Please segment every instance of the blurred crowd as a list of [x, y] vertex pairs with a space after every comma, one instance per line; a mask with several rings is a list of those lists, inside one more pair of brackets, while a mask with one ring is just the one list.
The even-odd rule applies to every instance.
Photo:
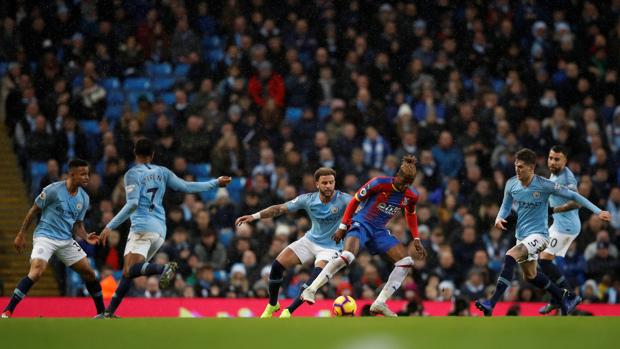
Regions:
[[[430, 254], [426, 261], [416, 261], [415, 270], [395, 296], [411, 300], [463, 300], [479, 298], [492, 291], [506, 250], [514, 245], [514, 216], [506, 233], [493, 227], [506, 180], [514, 175], [514, 152], [525, 146], [539, 154], [538, 173], [547, 177], [546, 154], [553, 144], [569, 148], [569, 166], [579, 180], [579, 192], [613, 215], [610, 225], [581, 209], [582, 232], [565, 257], [556, 262], [586, 302], [620, 303], [620, 191], [619, 185], [620, 143], [620, 1], [390, 1], [270, 0], [185, 1], [177, 0], [3, 1], [0, 7], [0, 61], [4, 70], [0, 94], [5, 107], [1, 111], [33, 195], [49, 183], [60, 179], [68, 158], [79, 157], [91, 162], [89, 230], [100, 231], [124, 203], [123, 173], [131, 166], [133, 141], [147, 135], [158, 143], [155, 161], [189, 181], [228, 175], [235, 177], [239, 188], [202, 195], [166, 193], [168, 238], [154, 262], [179, 261], [180, 275], [169, 290], [159, 290], [156, 278], [137, 278], [130, 294], [142, 297], [266, 297], [269, 267], [279, 252], [310, 228], [305, 214], [292, 214], [251, 225], [233, 226], [236, 218], [315, 190], [312, 172], [321, 165], [337, 170], [337, 188], [352, 193], [374, 175], [393, 175], [403, 155], [414, 154], [419, 158], [416, 186], [421, 198], [417, 210], [420, 234]], [[361, 253], [355, 263], [320, 291], [319, 298], [345, 294], [364, 299], [374, 298], [393, 266], [381, 257]], [[84, 247], [111, 290], [120, 271], [128, 223], [109, 237], [107, 247]], [[307, 264], [288, 271], [281, 297], [295, 297], [309, 275]], [[525, 282], [515, 281], [505, 300], [540, 301], [544, 295]], [[82, 294], [79, 278], [58, 269], [63, 294]], [[406, 244], [410, 240], [404, 219], [394, 218], [389, 229]]]

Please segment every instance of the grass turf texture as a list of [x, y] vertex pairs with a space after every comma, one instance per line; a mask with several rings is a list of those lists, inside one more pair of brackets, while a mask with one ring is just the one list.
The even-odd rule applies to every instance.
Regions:
[[617, 348], [620, 341], [620, 318], [602, 317], [480, 318], [434, 317], [430, 318], [328, 318], [258, 319], [173, 319], [151, 318], [103, 320], [77, 319], [53, 319], [49, 318], [0, 320], [0, 347], [9, 349], [36, 348], [54, 349], [87, 348], [91, 349], [106, 348], [161, 348], [172, 349], [195, 348], [325, 348], [361, 349], [400, 348], [502, 348], [581, 348], [594, 346], [598, 348]]

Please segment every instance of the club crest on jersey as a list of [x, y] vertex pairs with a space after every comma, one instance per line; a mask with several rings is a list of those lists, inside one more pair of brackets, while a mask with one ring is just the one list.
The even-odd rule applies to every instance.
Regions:
[[83, 209], [81, 208], [83, 207], [81, 202], [78, 202], [76, 205], [76, 209], [79, 210]]
[[39, 197], [41, 200], [45, 200], [46, 199], [46, 195], [45, 191], [42, 191], [39, 196]]
[[405, 197], [403, 201], [403, 206], [407, 206], [408, 204], [408, 199], [409, 201], [408, 197]]
[[340, 209], [336, 206], [332, 206], [330, 209], [330, 211], [332, 214], [336, 214], [339, 210]]
[[534, 192], [533, 193], [533, 197], [536, 198], [540, 198], [540, 192], [536, 191]]

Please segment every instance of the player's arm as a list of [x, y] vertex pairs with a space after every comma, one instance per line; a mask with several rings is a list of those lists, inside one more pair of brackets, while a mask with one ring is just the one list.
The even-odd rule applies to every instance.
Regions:
[[427, 255], [426, 251], [421, 242], [419, 238], [418, 226], [418, 222], [414, 203], [413, 203], [405, 207], [404, 211], [405, 219], [410, 231], [413, 238], [413, 246], [416, 252], [415, 259], [425, 259]]
[[504, 196], [501, 207], [497, 217], [495, 221], [495, 227], [502, 230], [506, 230], [505, 224], [507, 223], [506, 219], [509, 215], [512, 208], [513, 199], [512, 195], [510, 191], [510, 186], [507, 182], [504, 192]]
[[166, 169], [167, 175], [167, 186], [176, 191], [188, 193], [195, 193], [213, 190], [219, 187], [224, 187], [231, 182], [232, 178], [227, 176], [223, 176], [216, 179], [204, 182], [189, 182], [182, 179], [178, 177], [170, 170]]
[[139, 180], [132, 172], [127, 172], [124, 179], [126, 198], [126, 203], [122, 208], [110, 221], [99, 235], [99, 242], [105, 246], [107, 242], [107, 238], [111, 231], [115, 229], [128, 219], [131, 214], [138, 208], [141, 189]]
[[250, 223], [256, 220], [277, 217], [281, 215], [285, 214], [289, 212], [289, 210], [286, 204], [276, 204], [278, 205], [273, 205], [260, 211], [250, 215], [245, 215], [237, 218], [235, 224], [240, 225], [246, 223]]
[[339, 242], [343, 239], [346, 234], [346, 232], [351, 225], [352, 219], [360, 204], [364, 201], [370, 196], [378, 191], [378, 182], [376, 178], [369, 181], [356, 192], [353, 197], [349, 202], [346, 208], [344, 213], [340, 224], [338, 230], [334, 234], [332, 238], [334, 241]]
[[41, 212], [42, 208], [38, 206], [36, 202], [35, 202], [26, 215], [22, 223], [21, 227], [16, 236], [14, 240], [14, 246], [19, 255], [24, 249], [26, 244], [25, 233], [28, 229], [32, 222]]
[[85, 229], [84, 220], [86, 213], [89, 208], [89, 199], [87, 199], [81, 212], [73, 227], [73, 231], [74, 235], [79, 237], [83, 240], [92, 245], [99, 243], [99, 238], [96, 233], [93, 232], [89, 234]]
[[574, 201], [570, 201], [562, 205], [554, 207], [551, 207], [552, 213], [562, 213], [581, 208], [581, 205]]
[[568, 187], [553, 183], [549, 181], [545, 184], [547, 184], [546, 188], [550, 188], [552, 194], [560, 196], [567, 199], [575, 201], [578, 204], [586, 208], [595, 214], [599, 216], [602, 220], [607, 221], [611, 221], [611, 216], [608, 211], [604, 211], [599, 208], [587, 199], [580, 194], [576, 192], [569, 189]]

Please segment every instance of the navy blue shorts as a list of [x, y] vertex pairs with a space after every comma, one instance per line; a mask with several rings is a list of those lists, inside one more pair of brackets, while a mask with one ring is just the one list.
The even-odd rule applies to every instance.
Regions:
[[377, 254], [384, 254], [393, 247], [401, 242], [386, 229], [373, 229], [370, 227], [354, 221], [347, 233], [346, 237], [354, 236], [360, 240], [360, 246], [365, 246], [369, 252], [374, 255]]

